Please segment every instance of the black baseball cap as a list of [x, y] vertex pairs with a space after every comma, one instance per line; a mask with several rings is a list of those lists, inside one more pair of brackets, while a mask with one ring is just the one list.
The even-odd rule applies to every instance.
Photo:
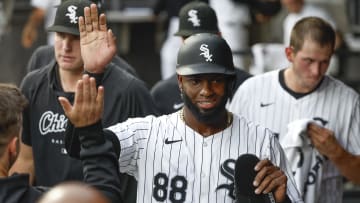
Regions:
[[[120, 148], [120, 144], [119, 140], [115, 134], [111, 131], [106, 129], [103, 129], [101, 122], [96, 123], [86, 127], [80, 128], [76, 128], [70, 123], [69, 122], [66, 128], [65, 139], [65, 148], [69, 156], [73, 158], [80, 159], [80, 153], [81, 149], [82, 142], [90, 143], [94, 145], [101, 143], [102, 144], [106, 140], [110, 141], [112, 144], [115, 153], [117, 158], [119, 158], [121, 149]], [[82, 130], [83, 132], [81, 133], [86, 133], [86, 137], [83, 137], [83, 141], [81, 142], [80, 139], [79, 134]]]
[[53, 25], [47, 28], [47, 31], [52, 32], [59, 32], [66, 33], [74, 35], [80, 35], [79, 31], [78, 22], [80, 16], [84, 16], [84, 8], [90, 6], [92, 2], [88, 0], [67, 0], [65, 1], [63, 0], [57, 9], [56, 14], [55, 20]]
[[192, 2], [185, 4], [181, 9], [179, 13], [180, 22], [179, 23], [179, 30], [174, 35], [179, 36], [187, 37], [194, 34], [199, 33], [211, 33], [215, 34], [219, 33], [217, 17], [215, 11], [206, 3], [198, 1], [192, 1]]

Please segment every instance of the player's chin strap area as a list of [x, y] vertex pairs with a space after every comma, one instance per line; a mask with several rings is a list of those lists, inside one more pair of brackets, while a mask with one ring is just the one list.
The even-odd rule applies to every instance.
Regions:
[[81, 150], [80, 142], [83, 147], [88, 147], [95, 144], [101, 144], [105, 142], [105, 139], [110, 140], [113, 144], [114, 150], [118, 159], [120, 152], [120, 143], [116, 135], [112, 131], [104, 129], [103, 128], [101, 120], [96, 123], [89, 126], [79, 128], [75, 128], [72, 123], [68, 122], [67, 127], [65, 133], [65, 147], [69, 156], [73, 158], [80, 159], [80, 148]]

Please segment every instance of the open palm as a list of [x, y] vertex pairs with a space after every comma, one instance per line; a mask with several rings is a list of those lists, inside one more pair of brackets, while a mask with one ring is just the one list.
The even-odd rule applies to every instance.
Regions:
[[104, 72], [105, 67], [111, 60], [116, 53], [116, 47], [115, 38], [111, 30], [107, 30], [106, 17], [104, 14], [98, 15], [98, 11], [96, 5], [92, 4], [90, 8], [86, 7], [84, 10], [84, 17], [80, 17], [79, 20], [80, 42], [81, 46], [81, 53], [84, 63], [84, 67], [86, 71], [93, 73], [100, 73]]

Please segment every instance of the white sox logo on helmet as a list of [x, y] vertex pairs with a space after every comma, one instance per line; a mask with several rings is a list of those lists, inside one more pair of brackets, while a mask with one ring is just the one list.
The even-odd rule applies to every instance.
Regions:
[[193, 26], [195, 27], [199, 27], [200, 25], [200, 20], [197, 15], [198, 11], [193, 9], [192, 9], [188, 11], [188, 15], [189, 15], [188, 21], [192, 22]]
[[70, 23], [77, 24], [78, 18], [77, 14], [76, 16], [76, 11], [78, 8], [76, 6], [72, 5], [67, 8], [68, 11], [69, 12], [64, 15], [69, 16], [70, 20]]
[[201, 44], [200, 48], [200, 52], [201, 51], [203, 52], [199, 54], [205, 57], [203, 58], [205, 58], [207, 62], [212, 62], [212, 54], [210, 54], [210, 51], [207, 44]]

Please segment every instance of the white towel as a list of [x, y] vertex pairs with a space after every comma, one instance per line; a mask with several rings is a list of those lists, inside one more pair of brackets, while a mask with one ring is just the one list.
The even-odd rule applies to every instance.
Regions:
[[294, 147], [298, 147], [307, 146], [311, 144], [310, 140], [306, 134], [308, 124], [312, 123], [317, 124], [315, 120], [309, 119], [299, 119], [301, 120], [296, 120], [288, 124], [287, 128], [288, 130], [285, 136], [280, 137], [280, 143], [283, 148]]
[[319, 125], [317, 122], [311, 119], [301, 119], [292, 122], [287, 125], [288, 130], [285, 136], [280, 137], [280, 143], [283, 148], [287, 158], [289, 161], [294, 177], [296, 183], [299, 191], [303, 196], [305, 189], [307, 180], [312, 167], [316, 164], [316, 158], [315, 158], [318, 153], [316, 149], [311, 145], [311, 142], [306, 133], [308, 124], [313, 123]]

